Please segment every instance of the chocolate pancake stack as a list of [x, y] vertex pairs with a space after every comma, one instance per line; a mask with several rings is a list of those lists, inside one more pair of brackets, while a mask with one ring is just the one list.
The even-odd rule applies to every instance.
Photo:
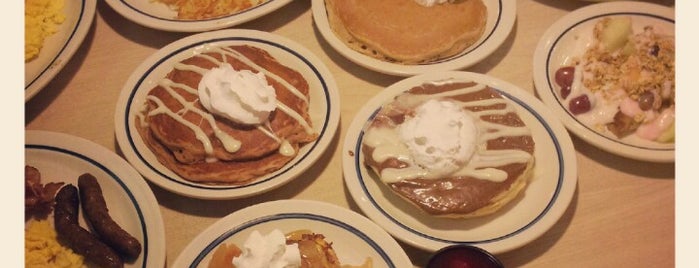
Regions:
[[[391, 191], [430, 215], [441, 217], [460, 218], [467, 218], [487, 215], [495, 212], [515, 198], [525, 187], [530, 177], [535, 160], [533, 155], [535, 146], [530, 130], [519, 116], [510, 101], [504, 98], [495, 90], [487, 86], [471, 82], [441, 82], [424, 84], [413, 88], [398, 96], [390, 103], [384, 105], [365, 131], [362, 149], [365, 163]], [[453, 172], [444, 173], [416, 164], [416, 156], [411, 154], [404, 144], [396, 143], [400, 126], [409, 118], [414, 116], [416, 107], [431, 99], [436, 99], [452, 101], [461, 107], [462, 111], [475, 119], [478, 132], [473, 155]], [[441, 174], [436, 177], [431, 174]]]

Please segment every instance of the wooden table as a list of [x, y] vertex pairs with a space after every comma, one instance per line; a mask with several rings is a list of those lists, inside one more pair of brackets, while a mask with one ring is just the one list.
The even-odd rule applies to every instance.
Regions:
[[[524, 246], [498, 255], [506, 267], [673, 267], [675, 262], [675, 175], [674, 164], [647, 163], [626, 159], [604, 152], [577, 138], [572, 136], [578, 159], [578, 185], [572, 203], [557, 223], [539, 238]], [[310, 0], [297, 0], [271, 14], [237, 27], [268, 31], [293, 39], [315, 53], [329, 68], [334, 75], [340, 89], [342, 107], [340, 129], [325, 154], [314, 167], [283, 187], [255, 197], [226, 201], [206, 201], [179, 196], [155, 185], [150, 185], [160, 205], [165, 227], [167, 261], [171, 264], [191, 240], [215, 221], [239, 209], [255, 203], [280, 199], [310, 199], [332, 203], [361, 212], [345, 189], [341, 166], [342, 143], [353, 116], [367, 100], [387, 86], [402, 79], [363, 68], [346, 59], [328, 45], [314, 26]], [[165, 32], [143, 27], [124, 18], [100, 0], [93, 26], [79, 50], [57, 77], [25, 105], [26, 130], [50, 130], [87, 138], [120, 154], [114, 133], [114, 108], [123, 84], [135, 68], [146, 58], [160, 48], [190, 34]], [[510, 82], [534, 94], [532, 75], [532, 56], [540, 36], [554, 21], [573, 10], [585, 6], [588, 2], [569, 0], [517, 0], [517, 19], [512, 32], [501, 47], [483, 61], [466, 70], [487, 74]], [[422, 265], [429, 254], [405, 244], [401, 244], [416, 266]], [[664, 5], [674, 6], [674, 1], [662, 1]]]

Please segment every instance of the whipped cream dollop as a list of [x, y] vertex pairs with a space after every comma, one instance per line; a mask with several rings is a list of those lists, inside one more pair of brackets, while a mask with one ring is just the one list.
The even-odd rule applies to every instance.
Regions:
[[420, 5], [424, 6], [429, 7], [439, 4], [441, 4], [449, 2], [449, 0], [413, 0]]
[[240, 256], [233, 258], [232, 263], [239, 268], [297, 268], [301, 267], [301, 256], [297, 244], [287, 245], [285, 236], [280, 230], [276, 229], [264, 236], [255, 229], [247, 239], [241, 249], [242, 252]]
[[430, 171], [431, 176], [440, 176], [452, 173], [467, 164], [476, 149], [478, 138], [478, 129], [474, 118], [453, 101], [432, 99], [417, 107], [414, 116], [407, 118], [399, 127], [399, 137], [407, 146], [416, 164]]
[[277, 107], [275, 90], [268, 82], [264, 74], [260, 72], [254, 73], [249, 70], [235, 70], [229, 63], [225, 63], [217, 67], [205, 72], [198, 86], [198, 93], [200, 101], [207, 110], [212, 113], [242, 124], [254, 125], [263, 123], [267, 121], [270, 114]]

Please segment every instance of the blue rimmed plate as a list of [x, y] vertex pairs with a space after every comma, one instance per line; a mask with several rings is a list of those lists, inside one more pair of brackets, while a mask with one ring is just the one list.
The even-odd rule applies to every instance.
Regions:
[[457, 70], [469, 67], [479, 62], [494, 52], [508, 37], [516, 20], [516, 1], [506, 0], [483, 0], [488, 12], [484, 33], [479, 40], [459, 54], [442, 60], [423, 64], [401, 64], [384, 61], [363, 54], [348, 47], [331, 29], [325, 4], [325, 0], [312, 0], [312, 12], [315, 25], [323, 37], [335, 50], [348, 59], [359, 65], [372, 70], [387, 74], [402, 76], [410, 76], [428, 72]]
[[81, 45], [91, 27], [94, 18], [97, 0], [83, 0], [81, 1], [65, 1], [64, 12], [65, 16], [65, 20], [58, 28], [56, 33], [46, 38], [39, 54], [36, 58], [24, 64], [25, 84], [25, 102], [29, 100], [48, 84], [63, 68], [69, 61]]
[[597, 21], [605, 17], [624, 16], [632, 17], [634, 32], [639, 32], [645, 25], [654, 25], [655, 29], [663, 33], [673, 35], [675, 30], [674, 9], [660, 5], [640, 2], [611, 2], [591, 5], [571, 12], [554, 23], [542, 36], [534, 53], [533, 70], [533, 78], [537, 92], [542, 101], [559, 117], [568, 130], [589, 143], [608, 152], [629, 158], [639, 160], [657, 162], [675, 162], [675, 143], [660, 143], [641, 139], [633, 134], [621, 139], [617, 138], [609, 131], [601, 131], [594, 127], [585, 125], [569, 112], [564, 101], [560, 99], [555, 82], [555, 73], [557, 69], [564, 65], [570, 64], [572, 58], [582, 56], [592, 41], [592, 30]]
[[[554, 117], [547, 107], [531, 94], [509, 83], [486, 75], [467, 72], [450, 71], [430, 73], [407, 78], [388, 87], [374, 97], [357, 113], [348, 130], [343, 147], [343, 170], [345, 182], [354, 200], [367, 216], [398, 239], [416, 247], [429, 251], [434, 251], [453, 244], [473, 244], [494, 253], [504, 252], [521, 246], [533, 240], [541, 235], [557, 222], [567, 208], [573, 196], [577, 183], [577, 159], [570, 136], [558, 119]], [[535, 160], [532, 177], [522, 194], [497, 212], [487, 216], [469, 219], [448, 219], [429, 216], [391, 192], [365, 165], [361, 148], [365, 128], [371, 121], [376, 112], [385, 104], [392, 101], [394, 97], [416, 86], [435, 81], [447, 82], [451, 81], [474, 82], [487, 85], [498, 90], [505, 98], [511, 101], [519, 115], [531, 130], [536, 145], [534, 154]]]
[[[85, 139], [61, 133], [45, 131], [27, 130], [25, 136], [25, 164], [37, 168], [41, 175], [42, 184], [50, 182], [61, 182], [73, 184], [77, 187], [77, 181], [79, 176], [85, 173], [90, 173], [95, 176], [101, 186], [110, 216], [123, 228], [142, 243], [142, 251], [139, 257], [132, 262], [126, 263], [124, 267], [165, 267], [165, 239], [163, 223], [158, 203], [145, 180], [123, 159], [114, 153], [99, 145]], [[80, 219], [81, 226], [89, 228], [81, 214]]]
[[143, 26], [155, 29], [176, 32], [199, 32], [215, 30], [232, 27], [245, 22], [258, 18], [276, 10], [291, 2], [293, 0], [267, 0], [253, 7], [225, 16], [210, 19], [192, 20], [176, 19], [177, 13], [164, 4], [149, 0], [106, 0], [107, 3], [118, 13], [130, 20]]
[[317, 201], [305, 200], [281, 200], [262, 203], [239, 210], [219, 220], [201, 233], [188, 244], [174, 262], [173, 267], [207, 267], [213, 253], [217, 247], [224, 243], [233, 243], [240, 248], [253, 230], [258, 230], [262, 234], [266, 234], [275, 229], [288, 233], [299, 230], [307, 230], [324, 235], [326, 240], [331, 243], [342, 265], [361, 265], [367, 258], [371, 258], [374, 267], [404, 268], [413, 266], [409, 258], [397, 242], [387, 233], [374, 223], [353, 211], [331, 204]]
[[[176, 41], [164, 47], [152, 55], [136, 68], [125, 84], [118, 100], [115, 115], [115, 128], [117, 141], [125, 157], [141, 174], [154, 183], [168, 190], [182, 195], [204, 199], [231, 199], [245, 197], [271, 190], [289, 182], [310, 167], [323, 153], [331, 141], [339, 125], [340, 109], [339, 95], [336, 83], [332, 75], [325, 65], [311, 52], [295, 42], [270, 33], [253, 30], [232, 29], [215, 31], [197, 34]], [[318, 139], [301, 147], [296, 157], [280, 169], [245, 185], [233, 186], [204, 184], [185, 180], [159, 163], [155, 156], [144, 143], [135, 127], [136, 117], [141, 108], [147, 94], [173, 67], [175, 63], [214, 46], [244, 45], [243, 44], [260, 48], [268, 52], [281, 63], [301, 73], [309, 84], [310, 98], [309, 112], [314, 130], [319, 134]]]

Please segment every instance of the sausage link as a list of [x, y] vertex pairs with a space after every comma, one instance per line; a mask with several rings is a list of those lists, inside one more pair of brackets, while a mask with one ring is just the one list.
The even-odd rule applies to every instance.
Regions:
[[67, 243], [69, 248], [86, 258], [86, 260], [102, 267], [112, 268], [113, 267], [123, 267], [123, 262], [120, 256], [112, 248], [101, 242], [98, 238], [88, 231], [80, 226], [78, 222], [79, 204], [78, 190], [73, 184], [68, 184], [61, 188], [55, 196], [54, 215], [54, 224], [59, 238]]
[[134, 259], [138, 257], [141, 251], [141, 245], [139, 241], [122, 228], [111, 218], [100, 186], [95, 177], [88, 172], [78, 177], [78, 186], [83, 209], [86, 218], [91, 225], [93, 229], [102, 240], [104, 242], [122, 254], [127, 259]]

